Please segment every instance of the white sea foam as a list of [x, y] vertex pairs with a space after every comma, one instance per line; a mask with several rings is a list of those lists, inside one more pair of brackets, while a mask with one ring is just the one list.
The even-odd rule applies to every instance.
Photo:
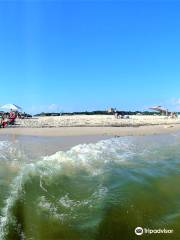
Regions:
[[23, 149], [21, 148], [20, 147], [18, 142], [13, 143], [8, 141], [0, 141], [0, 161], [23, 161], [27, 160], [27, 157]]
[[[58, 175], [62, 173], [70, 176], [81, 170], [85, 171], [92, 176], [97, 176], [102, 175], [106, 168], [106, 166], [114, 161], [120, 163], [133, 156], [133, 151], [130, 151], [132, 147], [130, 141], [120, 141], [120, 139], [112, 139], [110, 140], [102, 141], [95, 144], [85, 144], [76, 146], [66, 152], [61, 151], [49, 156], [44, 157], [42, 160], [35, 163], [27, 164], [23, 167], [21, 171], [12, 184], [10, 197], [6, 201], [3, 211], [3, 215], [0, 220], [1, 222], [1, 239], [5, 235], [6, 227], [9, 223], [16, 227], [16, 220], [15, 216], [12, 216], [11, 210], [17, 200], [18, 199], [23, 198], [24, 190], [23, 185], [35, 176], [39, 176], [39, 185], [45, 194], [48, 190], [46, 188], [50, 183], [54, 181], [54, 176]], [[107, 187], [101, 185], [96, 187], [96, 189], [87, 199], [79, 200], [71, 199], [70, 195], [67, 193], [59, 198], [58, 203], [61, 207], [68, 208], [71, 210], [68, 214], [71, 214], [71, 211], [80, 207], [91, 207], [104, 197], [108, 191]], [[67, 213], [58, 213], [57, 208], [44, 197], [40, 195], [39, 203], [39, 207], [47, 210], [52, 213], [52, 215], [64, 221], [67, 217]], [[4, 150], [11, 147], [10, 143], [5, 142], [0, 145]]]
[[[54, 154], [50, 156], [44, 157], [44, 161], [46, 161], [46, 165], [52, 164], [52, 169], [55, 163], [57, 162], [59, 170], [62, 165], [67, 167], [69, 166], [77, 168], [82, 168], [94, 175], [102, 174], [103, 167], [104, 167], [108, 164], [114, 163], [118, 163], [120, 164], [128, 159], [130, 159], [134, 156], [135, 152], [134, 153], [133, 145], [129, 139], [112, 139], [108, 140], [101, 141], [95, 144], [84, 144], [78, 145], [74, 147], [70, 150], [66, 152], [61, 151]], [[40, 164], [44, 164], [44, 162], [40, 162]], [[45, 173], [47, 171], [44, 171], [44, 175]]]

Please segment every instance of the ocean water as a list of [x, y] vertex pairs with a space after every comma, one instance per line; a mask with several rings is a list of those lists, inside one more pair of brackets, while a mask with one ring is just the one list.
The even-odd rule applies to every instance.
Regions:
[[[180, 134], [137, 137], [122, 137], [105, 140], [96, 143], [78, 145], [67, 151], [59, 151], [49, 156], [36, 156], [23, 148], [19, 141], [0, 141], [0, 240], [7, 240], [81, 240], [105, 240], [164, 239], [180, 240]], [[138, 237], [134, 231], [137, 226], [148, 229], [168, 229], [173, 230], [173, 234], [144, 234]]]

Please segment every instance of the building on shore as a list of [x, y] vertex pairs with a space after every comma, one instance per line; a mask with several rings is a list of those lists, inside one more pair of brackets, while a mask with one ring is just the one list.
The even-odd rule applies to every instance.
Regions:
[[108, 108], [107, 111], [109, 113], [115, 113], [116, 112], [116, 108]]

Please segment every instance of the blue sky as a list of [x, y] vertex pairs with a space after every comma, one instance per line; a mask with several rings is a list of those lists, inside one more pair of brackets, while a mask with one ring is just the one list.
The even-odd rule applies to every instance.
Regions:
[[152, 105], [163, 105], [176, 110], [180, 108], [180, 2], [176, 1], [109, 1], [95, 0], [93, 1], [0, 1], [0, 77], [1, 87], [0, 104], [9, 103], [14, 103], [23, 107], [25, 111], [35, 113], [41, 111], [79, 111], [105, 109], [110, 106], [126, 110], [142, 110]]

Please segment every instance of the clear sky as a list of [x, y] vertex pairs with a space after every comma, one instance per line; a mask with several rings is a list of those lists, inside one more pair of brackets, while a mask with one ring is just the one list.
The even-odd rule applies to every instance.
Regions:
[[25, 111], [35, 113], [41, 111], [78, 111], [104, 109], [111, 106], [126, 110], [145, 109], [149, 106], [157, 104], [167, 106], [173, 109], [180, 109], [180, 1], [117, 1], [105, 1], [101, 0], [87, 1], [37, 1], [0, 1], [0, 81], [1, 85], [0, 104], [14, 103], [23, 107]]

